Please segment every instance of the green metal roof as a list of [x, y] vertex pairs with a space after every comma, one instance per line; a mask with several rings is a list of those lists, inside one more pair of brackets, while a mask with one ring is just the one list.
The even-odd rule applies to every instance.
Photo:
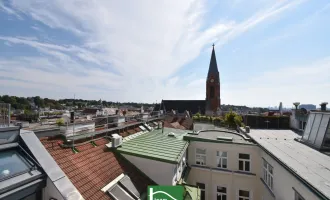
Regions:
[[184, 185], [185, 193], [184, 200], [200, 200], [200, 196], [201, 192], [199, 188], [192, 186]]
[[[123, 145], [115, 150], [120, 153], [156, 160], [169, 163], [179, 163], [185, 151], [188, 146], [188, 141], [184, 141], [183, 138], [190, 130], [181, 130], [168, 128], [164, 128], [164, 134], [161, 129], [154, 130], [127, 141], [122, 144]], [[174, 133], [175, 136], [168, 136], [169, 133]]]

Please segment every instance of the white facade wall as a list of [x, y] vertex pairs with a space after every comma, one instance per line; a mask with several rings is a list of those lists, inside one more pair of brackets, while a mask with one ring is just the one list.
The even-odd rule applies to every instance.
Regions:
[[[188, 184], [196, 185], [196, 182], [204, 183], [206, 186], [206, 200], [216, 199], [216, 190], [217, 186], [227, 187], [227, 199], [235, 199], [239, 189], [251, 191], [253, 199], [260, 199], [260, 189], [261, 183], [259, 173], [261, 165], [259, 147], [251, 145], [243, 145], [219, 143], [202, 142], [192, 141], [188, 148], [188, 165], [193, 167], [189, 174], [188, 180]], [[235, 171], [239, 171], [239, 153], [250, 154], [250, 168], [251, 174], [242, 174]], [[195, 156], [196, 148], [206, 148], [206, 165], [207, 169], [199, 167], [195, 167]], [[227, 152], [227, 169], [230, 171], [221, 171], [216, 169], [217, 167], [216, 151], [223, 151]]]
[[292, 113], [292, 115], [290, 117], [290, 128], [297, 130], [300, 128], [299, 122], [300, 121], [296, 119], [295, 115], [295, 111], [293, 108]]
[[64, 200], [64, 198], [63, 197], [55, 186], [53, 182], [48, 178], [47, 177], [46, 187], [44, 188], [42, 193], [43, 199], [47, 200], [51, 198], [53, 198], [59, 200]]
[[[187, 182], [189, 184], [196, 185], [197, 182], [206, 184], [206, 200], [211, 200], [216, 199], [216, 192], [217, 186], [226, 187], [227, 189], [227, 199], [232, 200], [237, 200], [237, 193], [239, 189], [248, 190], [252, 193], [252, 200], [294, 200], [295, 190], [298, 191], [301, 196], [307, 200], [319, 199], [316, 195], [299, 180], [279, 163], [265, 152], [258, 146], [217, 143], [192, 141], [188, 148], [188, 164], [191, 168]], [[239, 164], [238, 154], [240, 153], [250, 154], [251, 164], [251, 175], [237, 173]], [[265, 185], [261, 179], [263, 179], [263, 158], [273, 167], [273, 189], [272, 191]], [[217, 170], [216, 155], [216, 151], [227, 151], [227, 167], [228, 171], [221, 170]], [[206, 165], [203, 167], [198, 167], [195, 162], [195, 156], [196, 148], [206, 148]]]
[[184, 155], [179, 164], [175, 164], [167, 163], [150, 159], [125, 154], [121, 154], [139, 169], [156, 183], [159, 185], [176, 185], [176, 183], [181, 177], [183, 169], [183, 165], [180, 169], [179, 165], [183, 163], [182, 161], [185, 157], [185, 155]]
[[[312, 193], [310, 189], [308, 188], [292, 174], [287, 170], [279, 163], [266, 153], [262, 150], [261, 151], [261, 157], [265, 159], [273, 168], [273, 174], [274, 180], [273, 193], [275, 196], [276, 200], [290, 200], [290, 199], [294, 200], [295, 190], [299, 192], [299, 193], [304, 199], [309, 200], [315, 200], [319, 199], [316, 195]], [[264, 199], [267, 200], [271, 194], [267, 188], [267, 187], [262, 184], [263, 186], [263, 191]]]

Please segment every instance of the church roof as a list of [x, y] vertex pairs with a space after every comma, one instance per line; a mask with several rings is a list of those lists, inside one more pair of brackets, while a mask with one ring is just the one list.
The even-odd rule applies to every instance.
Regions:
[[219, 74], [218, 68], [217, 65], [216, 57], [214, 47], [214, 43], [213, 46], [211, 57], [209, 68], [208, 73], [208, 77], [212, 74]]
[[204, 100], [162, 100], [161, 104], [161, 108], [159, 108], [159, 104], [155, 106], [154, 110], [164, 110], [167, 112], [174, 110], [178, 111], [178, 113], [182, 113], [186, 111], [186, 110], [190, 112], [191, 114], [195, 114], [199, 112], [204, 115], [206, 106], [206, 101]]

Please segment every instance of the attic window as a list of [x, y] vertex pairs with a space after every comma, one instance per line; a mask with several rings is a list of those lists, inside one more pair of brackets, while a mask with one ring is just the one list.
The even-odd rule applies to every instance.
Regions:
[[115, 199], [122, 199], [133, 200], [140, 199], [141, 197], [141, 195], [137, 189], [134, 184], [131, 180], [129, 176], [122, 174], [119, 176], [103, 188], [101, 189], [103, 192], [107, 192], [109, 195]]

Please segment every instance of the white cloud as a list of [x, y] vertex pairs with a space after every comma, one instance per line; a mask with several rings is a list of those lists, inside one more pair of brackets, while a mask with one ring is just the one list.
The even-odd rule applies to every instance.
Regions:
[[[0, 36], [0, 39], [12, 45], [27, 45], [46, 55], [42, 57], [19, 57], [13, 60], [5, 59], [0, 60], [0, 69], [8, 69], [2, 76], [11, 77], [28, 81], [25, 85], [14, 81], [7, 81], [7, 85], [13, 87], [23, 86], [32, 89], [44, 89], [50, 84], [56, 84], [55, 88], [48, 88], [58, 94], [71, 96], [72, 92], [86, 99], [104, 99], [124, 101], [139, 101], [154, 102], [160, 99], [205, 99], [205, 80], [199, 75], [194, 75], [181, 77], [175, 73], [184, 65], [196, 58], [205, 47], [216, 41], [220, 44], [224, 44], [259, 24], [271, 19], [298, 5], [304, 1], [278, 1], [274, 4], [266, 6], [262, 3], [261, 9], [246, 20], [240, 21], [233, 19], [214, 19], [214, 23], [204, 29], [205, 15], [207, 9], [207, 0], [155, 1], [109, 1], [105, 0], [93, 1], [73, 1], [57, 0], [51, 1], [13, 0], [11, 3], [13, 12], [25, 14], [53, 29], [62, 29], [73, 33], [81, 41], [81, 45], [71, 43], [64, 45], [27, 38], [13, 36], [9, 37]], [[207, 72], [208, 62], [204, 64]], [[42, 84], [33, 83], [29, 81], [35, 81]], [[111, 72], [118, 71], [120, 75]], [[104, 88], [109, 88], [108, 93]], [[101, 90], [95, 90], [98, 86]]]
[[261, 9], [249, 18], [239, 23], [220, 40], [217, 44], [219, 46], [220, 44], [220, 46], [225, 44], [234, 38], [240, 35], [259, 24], [266, 21], [281, 16], [279, 15], [286, 11], [294, 8], [308, 0], [297, 0], [293, 1], [289, 0], [282, 0], [280, 1], [275, 1], [272, 5]]
[[2, 10], [11, 15], [13, 15], [18, 19], [22, 19], [22, 18], [17, 12], [12, 9], [8, 7], [4, 4], [4, 1], [0, 0], [0, 11]]
[[[260, 76], [247, 77], [245, 81], [242, 83], [231, 85], [225, 85], [223, 88], [222, 98], [226, 100], [226, 104], [238, 104], [242, 101], [240, 98], [244, 99], [245, 105], [262, 106], [277, 105], [282, 101], [284, 106], [291, 107], [293, 102], [299, 101], [302, 103], [311, 103], [317, 105], [323, 101], [329, 101], [329, 95], [328, 91], [330, 87], [330, 74], [328, 73], [330, 70], [330, 57], [326, 58], [320, 59], [302, 66], [282, 66], [281, 69], [271, 71], [260, 74]], [[243, 83], [245, 82], [249, 85]]]

